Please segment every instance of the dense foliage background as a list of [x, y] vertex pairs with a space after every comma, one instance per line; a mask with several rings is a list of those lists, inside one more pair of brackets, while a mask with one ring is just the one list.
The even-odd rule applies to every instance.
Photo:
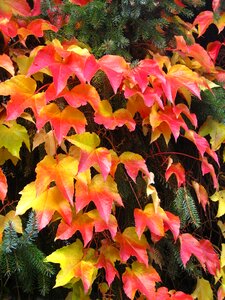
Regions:
[[100, 299], [207, 300], [225, 298], [225, 245], [224, 240], [225, 188], [224, 169], [225, 111], [224, 41], [225, 7], [224, 1], [176, 0], [172, 1], [128, 0], [124, 1], [84, 0], [21, 1], [1, 0], [0, 8], [0, 192], [0, 299]]

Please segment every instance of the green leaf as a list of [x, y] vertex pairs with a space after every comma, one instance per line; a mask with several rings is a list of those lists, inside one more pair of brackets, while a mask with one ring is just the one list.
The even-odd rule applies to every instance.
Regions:
[[25, 127], [16, 123], [15, 121], [10, 121], [12, 122], [7, 122], [7, 125], [3, 124], [0, 125], [0, 148], [3, 147], [7, 148], [10, 153], [14, 156], [18, 158], [20, 158], [19, 154], [23, 141], [29, 150], [30, 150], [30, 144], [29, 137], [27, 131]]

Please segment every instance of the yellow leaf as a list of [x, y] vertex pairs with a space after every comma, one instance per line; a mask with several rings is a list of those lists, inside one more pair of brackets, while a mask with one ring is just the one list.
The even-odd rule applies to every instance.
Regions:
[[5, 228], [8, 224], [10, 221], [13, 227], [16, 232], [21, 233], [23, 232], [22, 227], [22, 223], [20, 217], [15, 214], [17, 213], [13, 210], [10, 210], [5, 216], [1, 215], [0, 216], [0, 241], [1, 243], [2, 235], [2, 234]]
[[219, 205], [217, 215], [217, 217], [219, 217], [225, 214], [225, 190], [220, 190], [222, 191], [215, 192], [210, 198], [211, 200], [215, 202], [219, 201]]
[[195, 298], [193, 299], [204, 300], [213, 300], [213, 293], [209, 282], [203, 278], [198, 278], [197, 283], [196, 289], [195, 290], [192, 295]]
[[207, 119], [201, 127], [199, 131], [199, 133], [201, 136], [205, 136], [209, 134], [211, 138], [210, 139], [210, 143], [214, 151], [218, 150], [225, 139], [225, 125], [215, 120], [214, 120], [210, 117], [207, 118]]
[[84, 132], [86, 133], [71, 135], [73, 136], [66, 137], [67, 140], [76, 146], [84, 151], [90, 152], [94, 150], [100, 144], [100, 140], [99, 136], [95, 133], [94, 133]]
[[63, 286], [70, 282], [70, 281], [74, 276], [74, 269], [76, 265], [80, 262], [83, 256], [83, 247], [82, 242], [78, 239], [73, 243], [67, 246], [65, 246], [57, 250], [45, 258], [45, 261], [60, 264], [61, 269], [57, 275], [56, 280], [55, 287]]

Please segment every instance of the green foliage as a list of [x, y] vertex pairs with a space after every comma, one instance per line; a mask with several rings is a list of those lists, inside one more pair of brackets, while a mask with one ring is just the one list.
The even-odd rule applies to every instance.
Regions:
[[40, 251], [35, 243], [38, 233], [38, 231], [34, 213], [31, 212], [27, 221], [26, 226], [22, 235], [18, 235], [10, 222], [4, 231], [3, 240], [0, 249], [0, 263], [1, 267], [0, 272], [0, 279], [2, 287], [1, 294], [1, 298], [5, 292], [3, 287], [8, 280], [13, 281], [18, 289], [20, 287], [24, 293], [31, 293], [29, 294], [37, 293], [43, 296], [48, 294], [53, 285], [52, 278], [55, 272], [52, 265], [43, 262], [45, 255]]
[[181, 8], [172, 1], [168, 0], [161, 1], [143, 0], [127, 0], [123, 1], [117, 0], [112, 1], [96, 0], [83, 7], [74, 5], [67, 1], [64, 1], [64, 5], [60, 7], [60, 11], [56, 10], [50, 1], [43, 1], [42, 6], [42, 13], [47, 18], [55, 13], [55, 17], [49, 17], [55, 23], [57, 14], [70, 17], [69, 23], [63, 26], [57, 34], [57, 38], [68, 39], [76, 38], [81, 42], [91, 47], [93, 53], [98, 57], [100, 57], [105, 54], [117, 54], [123, 56], [128, 60], [144, 58], [148, 52], [148, 49], [153, 50], [163, 51], [173, 40], [174, 35], [185, 35], [182, 26], [174, 18], [175, 14], [188, 19], [193, 18], [196, 7], [201, 7], [205, 2], [198, 1], [194, 6], [193, 1], [187, 1], [187, 7]]

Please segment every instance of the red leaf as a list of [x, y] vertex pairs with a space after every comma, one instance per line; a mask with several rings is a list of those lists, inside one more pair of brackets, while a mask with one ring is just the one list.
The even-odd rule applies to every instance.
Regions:
[[119, 158], [121, 163], [123, 163], [128, 174], [135, 183], [139, 171], [142, 171], [148, 178], [150, 175], [150, 174], [146, 165], [145, 161], [142, 157], [141, 155], [131, 152], [123, 152], [120, 156]]
[[72, 235], [76, 233], [76, 231], [80, 231], [81, 234], [84, 241], [84, 247], [88, 246], [87, 245], [91, 240], [93, 236], [94, 220], [87, 215], [89, 214], [80, 212], [74, 216], [71, 224], [67, 224], [64, 220], [61, 221], [58, 227], [56, 234], [56, 239], [66, 240], [73, 236]]
[[220, 6], [220, 1], [222, 0], [212, 0], [212, 7], [214, 12], [218, 10]]
[[173, 163], [173, 161], [170, 157], [167, 169], [165, 175], [166, 180], [167, 182], [172, 174], [174, 174], [175, 175], [177, 180], [178, 188], [183, 184], [185, 184], [186, 179], [185, 178], [185, 171], [183, 167], [179, 162], [177, 163]]
[[203, 176], [204, 175], [210, 173], [211, 176], [213, 180], [215, 190], [216, 189], [218, 188], [218, 181], [213, 165], [209, 163], [207, 158], [205, 157], [203, 157], [202, 160], [202, 165], [201, 167]]
[[140, 263], [144, 263], [147, 267], [148, 265], [148, 258], [147, 251], [146, 251], [149, 247], [149, 245], [144, 235], [142, 235], [140, 239], [139, 239], [135, 229], [135, 227], [127, 227], [124, 231], [123, 233], [118, 232], [116, 235], [115, 240], [119, 245], [120, 249], [120, 255], [121, 259], [125, 262], [131, 257], [129, 256], [135, 256]]
[[115, 277], [115, 276], [119, 277], [118, 271], [116, 270], [115, 265], [114, 267], [116, 261], [120, 261], [119, 253], [118, 249], [113, 246], [108, 240], [102, 240], [102, 245], [100, 249], [99, 248], [100, 253], [97, 264], [98, 269], [99, 268], [104, 268], [106, 273], [106, 280], [109, 286], [110, 286], [113, 281]]
[[62, 95], [71, 106], [76, 108], [86, 104], [89, 103], [95, 109], [93, 110], [97, 110], [99, 106], [101, 100], [99, 95], [97, 91], [93, 86], [86, 84], [79, 84], [70, 90], [63, 93], [62, 94]]
[[70, 2], [77, 5], [82, 6], [84, 6], [93, 1], [91, 0], [69, 0], [69, 2]]
[[74, 185], [74, 178], [77, 173], [78, 167], [78, 161], [72, 157], [61, 154], [59, 154], [55, 160], [52, 156], [46, 155], [37, 165], [35, 170], [37, 174], [36, 183], [37, 195], [41, 194], [48, 187], [51, 182], [55, 182], [64, 197], [73, 205]]
[[128, 69], [128, 65], [124, 59], [122, 57], [113, 55], [104, 55], [99, 61], [99, 63], [101, 70], [105, 72], [110, 82], [113, 89], [114, 93], [116, 93], [118, 88], [120, 85], [125, 74], [127, 73]]
[[192, 185], [194, 189], [197, 196], [199, 202], [202, 206], [205, 212], [206, 212], [206, 206], [208, 203], [208, 194], [205, 188], [200, 184], [194, 181], [192, 181]]
[[218, 256], [215, 252], [211, 243], [207, 240], [203, 240], [199, 241], [192, 236], [192, 235], [188, 233], [184, 233], [179, 236], [181, 248], [180, 249], [181, 260], [186, 267], [186, 264], [192, 255], [193, 255], [197, 258], [204, 270], [207, 268], [209, 273], [213, 275], [216, 275], [216, 271], [220, 268], [220, 263], [218, 257]]
[[100, 215], [107, 224], [109, 222], [110, 214], [114, 200], [118, 205], [123, 206], [122, 200], [117, 190], [117, 186], [115, 182], [111, 176], [108, 176], [106, 180], [104, 180], [103, 176], [99, 174], [94, 176], [90, 182], [86, 175], [81, 173], [81, 176], [77, 176], [77, 181], [75, 186], [76, 190], [76, 194], [75, 197], [76, 201], [75, 205], [78, 212], [82, 209], [92, 201], [94, 202]]
[[8, 189], [7, 180], [1, 168], [0, 169], [0, 200], [3, 202], [5, 199], [7, 192]]
[[159, 275], [155, 269], [151, 266], [146, 266], [138, 262], [133, 262], [131, 268], [126, 268], [126, 270], [123, 274], [122, 276], [122, 280], [124, 285], [124, 290], [126, 294], [130, 299], [134, 299], [135, 294], [137, 290], [138, 290], [150, 300], [151, 299], [155, 299], [155, 293], [156, 295], [155, 288], [156, 282], [160, 282], [161, 280]]
[[203, 35], [208, 27], [210, 27], [208, 26], [214, 22], [213, 16], [213, 12], [211, 11], [204, 11], [200, 13], [199, 14], [195, 19], [193, 23], [194, 27], [196, 25], [198, 25], [198, 32], [199, 36]]

